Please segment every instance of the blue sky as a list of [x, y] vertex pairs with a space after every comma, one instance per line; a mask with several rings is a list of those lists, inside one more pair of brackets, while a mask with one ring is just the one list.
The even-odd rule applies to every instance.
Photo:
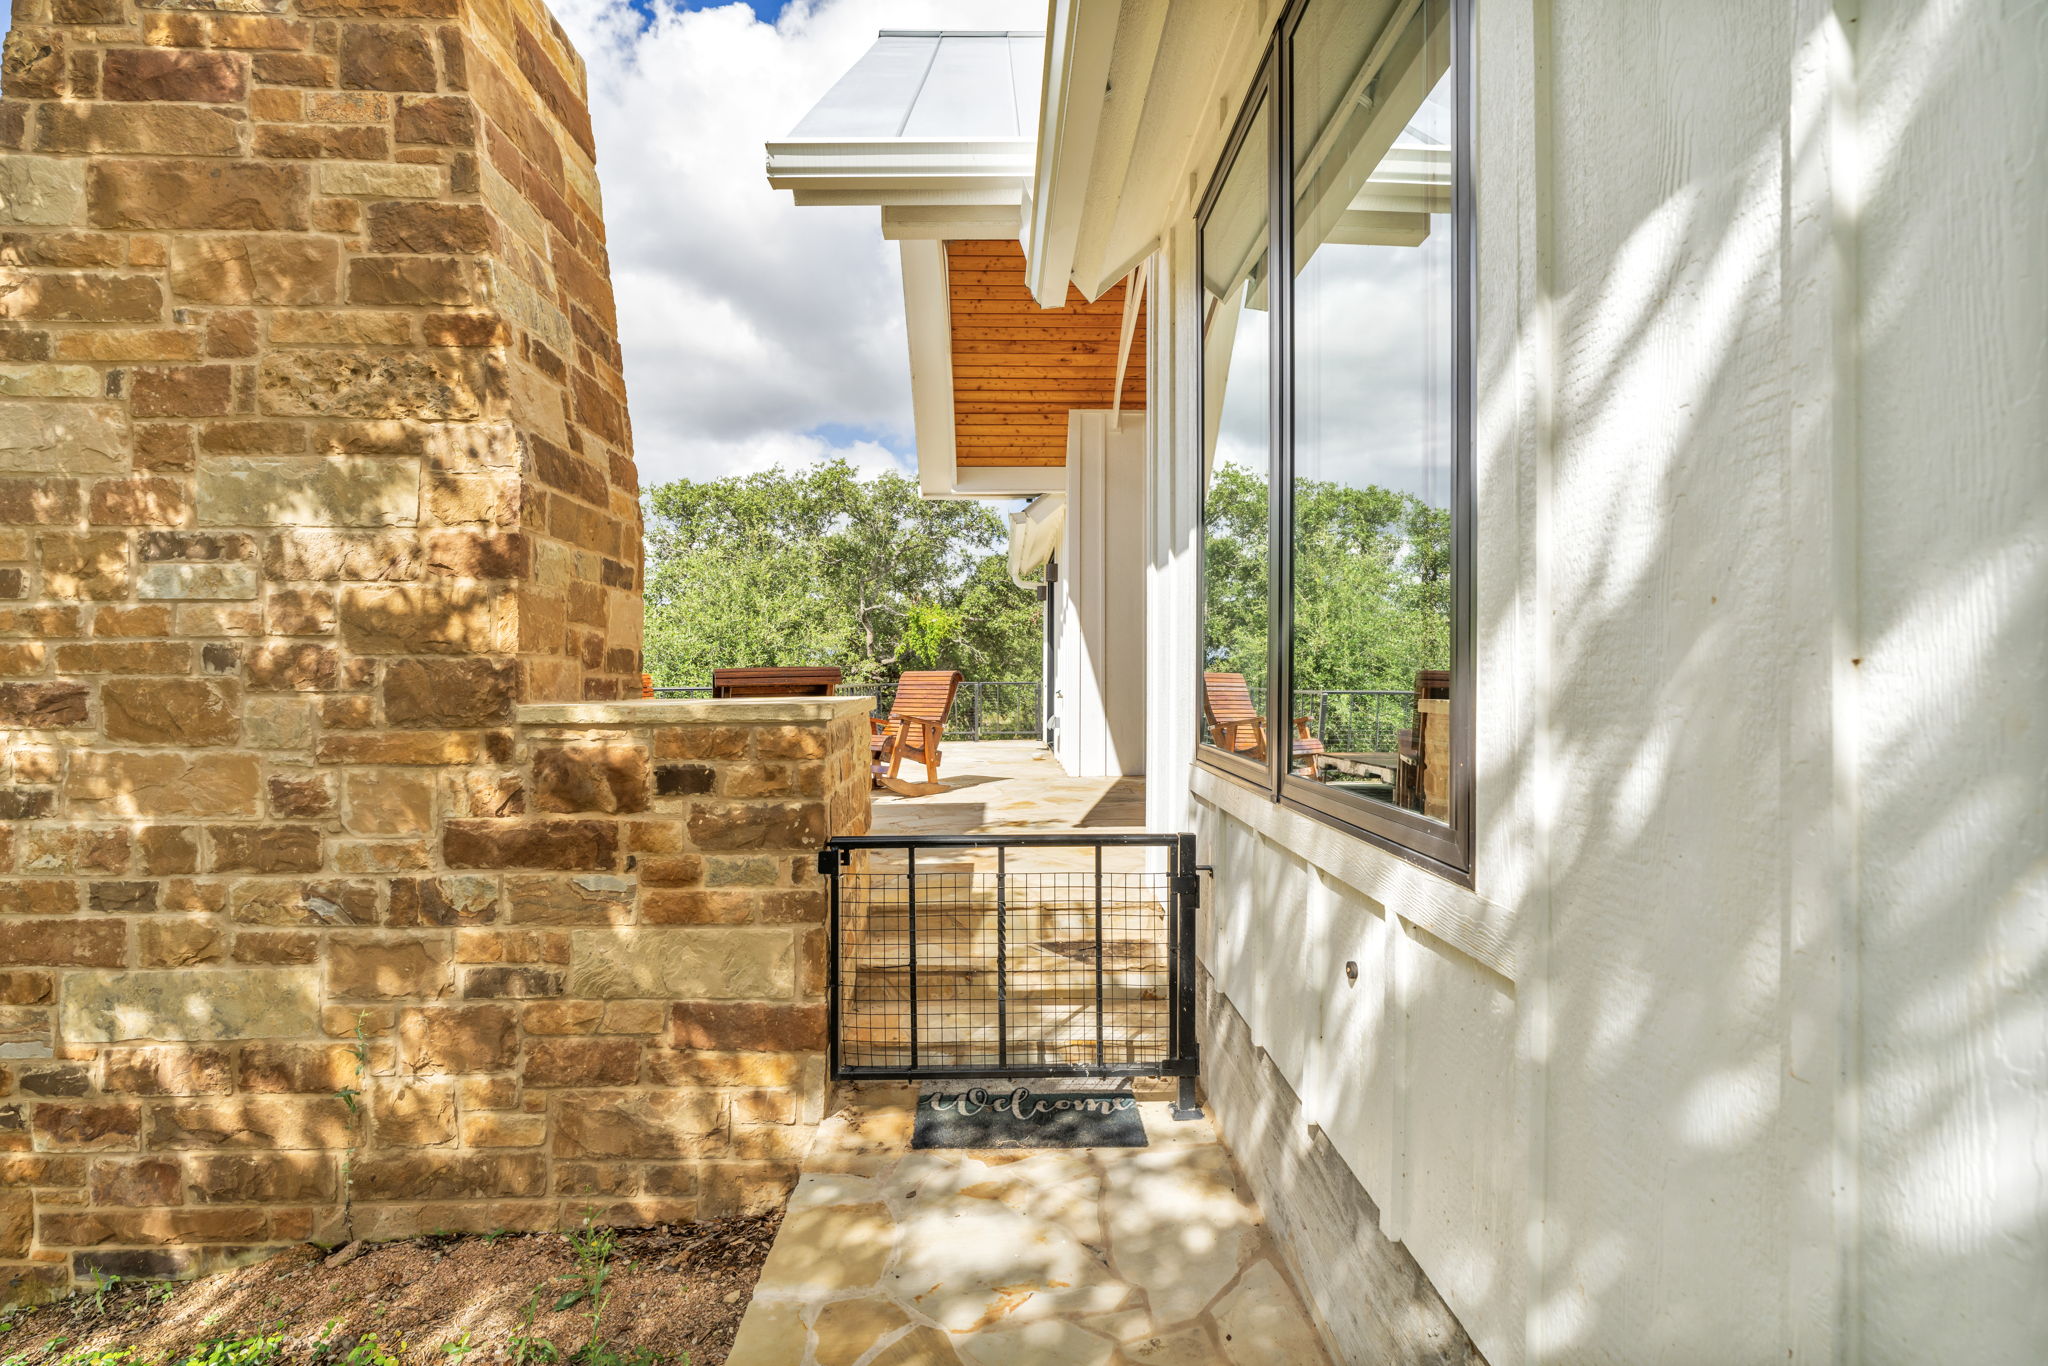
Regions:
[[899, 256], [872, 207], [799, 208], [765, 182], [765, 143], [784, 136], [887, 27], [1029, 27], [1042, 21], [1044, 0], [726, 0], [550, 0], [585, 59], [636, 453], [643, 483], [703, 479], [842, 456], [863, 470], [909, 470], [914, 452]]
[[809, 429], [806, 435], [814, 436], [833, 446], [849, 446], [864, 442], [872, 443], [908, 460], [914, 450], [914, 443], [902, 433], [887, 427], [828, 422]]
[[[786, 4], [786, 0], [747, 0], [747, 6], [761, 22], [774, 24]], [[675, 8], [687, 11], [705, 10], [719, 8], [736, 2], [736, 0], [680, 0], [679, 4], [671, 0]], [[644, 21], [652, 22], [655, 0], [630, 0], [631, 8], [642, 15]]]

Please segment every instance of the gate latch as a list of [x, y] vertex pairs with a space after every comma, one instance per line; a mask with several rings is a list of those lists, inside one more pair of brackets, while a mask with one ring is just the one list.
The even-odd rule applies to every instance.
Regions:
[[1190, 907], [1200, 907], [1200, 877], [1198, 873], [1174, 874], [1170, 880], [1173, 893]]
[[817, 857], [817, 871], [824, 876], [831, 876], [841, 867], [850, 862], [850, 850], [828, 847], [819, 850]]

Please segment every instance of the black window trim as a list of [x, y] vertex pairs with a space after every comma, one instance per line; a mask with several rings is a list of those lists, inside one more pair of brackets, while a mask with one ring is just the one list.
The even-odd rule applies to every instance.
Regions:
[[[1450, 0], [1452, 93], [1458, 113], [1453, 150], [1453, 303], [1456, 328], [1453, 369], [1451, 716], [1451, 820], [1447, 825], [1387, 804], [1346, 796], [1292, 774], [1292, 600], [1293, 309], [1292, 38], [1311, 0], [1293, 0], [1280, 17], [1196, 213], [1196, 279], [1200, 282], [1203, 227], [1263, 102], [1267, 109], [1268, 229], [1272, 307], [1269, 311], [1268, 679], [1269, 755], [1264, 767], [1201, 741], [1196, 745], [1196, 764], [1463, 886], [1472, 886], [1476, 660], [1474, 575], [1475, 261], [1474, 241], [1472, 0]], [[1206, 661], [1206, 628], [1198, 623], [1195, 641], [1197, 687]], [[1198, 552], [1197, 611], [1206, 612], [1206, 586]], [[1200, 442], [1208, 440], [1204, 402]]]

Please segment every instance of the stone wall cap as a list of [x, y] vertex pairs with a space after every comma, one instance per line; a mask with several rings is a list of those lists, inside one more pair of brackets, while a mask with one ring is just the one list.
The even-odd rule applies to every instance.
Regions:
[[813, 723], [869, 714], [875, 702], [872, 696], [849, 696], [729, 699], [664, 699], [566, 703], [528, 703], [516, 709], [519, 724], [542, 726], [631, 726], [697, 724], [722, 724], [729, 725]]

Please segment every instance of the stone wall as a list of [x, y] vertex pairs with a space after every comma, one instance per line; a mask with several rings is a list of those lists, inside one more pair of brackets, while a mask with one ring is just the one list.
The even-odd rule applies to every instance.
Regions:
[[[0, 285], [0, 560], [12, 646], [0, 667], [24, 682], [0, 699], [0, 723], [78, 725], [111, 742], [305, 751], [343, 763], [419, 752], [419, 738], [336, 736], [429, 722], [466, 728], [511, 700], [630, 696], [637, 680], [639, 545], [636, 490], [580, 62], [543, 9], [457, 0], [93, 0], [22, 0], [1, 58]], [[419, 665], [407, 700], [379, 713], [382, 660], [395, 655], [489, 658]], [[177, 676], [177, 687], [127, 682], [94, 698], [66, 678]], [[436, 700], [453, 688], [489, 699], [451, 709]]]
[[[15, 876], [0, 893], [30, 913], [4, 921], [4, 991], [5, 1058], [0, 1070], [0, 1271], [14, 1295], [99, 1271], [133, 1277], [182, 1274], [290, 1241], [686, 1219], [758, 1208], [784, 1195], [824, 1100], [827, 896], [814, 857], [827, 835], [867, 828], [867, 698], [529, 705], [501, 735], [509, 751], [492, 780], [509, 799], [490, 815], [448, 798], [470, 775], [459, 769], [378, 775], [349, 806], [428, 826], [424, 866], [390, 877], [263, 874], [277, 860], [313, 861], [322, 836], [233, 826], [83, 825], [71, 828], [66, 856], [108, 863], [98, 874]], [[112, 864], [152, 858], [166, 828], [186, 829], [213, 876], [118, 877]]]
[[[816, 732], [621, 731], [595, 781], [587, 746], [542, 743], [518, 708], [637, 695], [641, 564], [637, 496], [580, 59], [532, 0], [17, 0], [0, 62], [0, 1279], [33, 1283], [103, 1269], [155, 1275], [293, 1238], [479, 1223], [551, 1224], [595, 1197], [609, 1216], [721, 1207], [748, 1198], [746, 1179], [698, 1185], [689, 1153], [778, 1162], [792, 1093], [752, 1089], [817, 1069], [701, 1042], [814, 1043], [815, 1012], [790, 1014], [818, 971], [814, 891], [791, 862], [827, 825]], [[671, 1014], [671, 999], [725, 995], [776, 1006]], [[599, 1090], [560, 1124], [562, 1089]]]

